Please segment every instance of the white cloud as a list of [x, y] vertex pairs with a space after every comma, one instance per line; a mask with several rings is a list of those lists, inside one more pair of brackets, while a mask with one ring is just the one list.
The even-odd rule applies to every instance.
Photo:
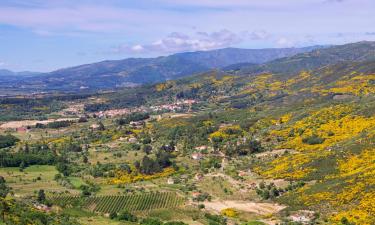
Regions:
[[287, 38], [283, 37], [280, 38], [276, 41], [278, 42], [276, 42], [279, 47], [291, 47], [295, 46], [295, 45], [294, 41], [291, 40]]
[[138, 44], [131, 46], [127, 44], [122, 45], [111, 50], [116, 53], [132, 52], [133, 53], [172, 53], [188, 51], [192, 51], [209, 50], [230, 47], [240, 43], [247, 40], [253, 40], [255, 41], [268, 39], [271, 35], [267, 32], [262, 30], [256, 31], [251, 32], [247, 31], [236, 33], [226, 29], [221, 30], [212, 32], [196, 32], [191, 35], [179, 32], [173, 32], [165, 37], [148, 44]]
[[140, 52], [144, 50], [144, 47], [141, 45], [134, 45], [131, 49], [136, 52]]

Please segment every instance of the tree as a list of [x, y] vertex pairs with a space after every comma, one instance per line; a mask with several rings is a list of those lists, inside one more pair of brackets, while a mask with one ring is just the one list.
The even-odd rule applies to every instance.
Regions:
[[147, 136], [145, 136], [142, 141], [143, 144], [150, 144], [152, 140], [151, 141], [151, 137]]
[[164, 224], [158, 219], [154, 218], [147, 218], [143, 220], [142, 220], [141, 224], [144, 225], [160, 225]]
[[8, 203], [5, 199], [0, 198], [0, 212], [2, 216], [2, 221], [5, 221], [5, 215], [8, 211], [9, 213], [10, 207]]
[[115, 219], [117, 217], [117, 213], [115, 212], [111, 212], [109, 215], [110, 220], [111, 219]]
[[163, 224], [165, 225], [188, 225], [186, 223], [179, 221], [170, 221], [172, 222], [167, 222]]
[[22, 173], [26, 167], [26, 166], [24, 161], [22, 161], [19, 166], [19, 169]]
[[153, 160], [147, 156], [144, 156], [142, 160], [141, 167], [141, 172], [145, 174], [152, 174], [161, 170], [160, 166]]
[[38, 192], [37, 201], [40, 203], [44, 203], [46, 202], [46, 198], [45, 193], [43, 189], [40, 189]]
[[78, 123], [83, 123], [88, 122], [87, 118], [85, 117], [80, 117], [78, 121]]
[[138, 220], [136, 216], [132, 214], [128, 211], [125, 210], [125, 211], [120, 212], [118, 216], [119, 221], [120, 220], [132, 222], [137, 222], [137, 220]]
[[124, 163], [119, 165], [119, 169], [120, 169], [127, 172], [127, 173], [131, 173], [131, 168], [128, 164]]
[[262, 145], [261, 147], [261, 142], [257, 140], [251, 140], [250, 139], [249, 144], [250, 153], [254, 153], [261, 152], [263, 149]]
[[9, 147], [14, 145], [19, 141], [21, 141], [18, 138], [12, 135], [8, 134], [9, 135], [0, 135], [0, 149], [3, 148]]
[[138, 160], [134, 162], [134, 167], [138, 170], [140, 170], [141, 165], [139, 161]]
[[5, 198], [9, 192], [10, 190], [11, 189], [7, 186], [6, 181], [4, 177], [0, 176], [0, 196], [1, 198]]
[[104, 124], [100, 121], [98, 124], [98, 130], [100, 131], [104, 131], [105, 129], [105, 128]]
[[28, 152], [30, 151], [28, 143], [26, 143], [23, 150], [25, 154], [26, 153], [30, 153]]
[[270, 194], [268, 190], [263, 190], [262, 194], [261, 195], [262, 198], [266, 200], [270, 198]]
[[87, 164], [88, 162], [88, 157], [85, 155], [83, 155], [83, 160], [82, 158], [83, 163]]
[[275, 187], [272, 187], [270, 191], [271, 198], [272, 196], [273, 198], [279, 196], [280, 194], [279, 190]]
[[86, 185], [81, 185], [80, 188], [82, 192], [81, 193], [82, 196], [85, 197], [91, 196], [90, 187]]
[[342, 217], [340, 222], [341, 222], [342, 225], [355, 225], [355, 223], [351, 223], [346, 217]]
[[60, 163], [56, 164], [56, 169], [65, 176], [69, 176], [70, 172], [70, 170], [67, 164], [63, 162], [58, 162]]
[[151, 153], [152, 149], [152, 146], [147, 144], [143, 146], [142, 149], [147, 155]]
[[159, 164], [160, 167], [165, 168], [170, 166], [171, 164], [171, 157], [172, 157], [170, 153], [161, 151], [159, 151], [156, 155], [156, 159], [158, 164]]

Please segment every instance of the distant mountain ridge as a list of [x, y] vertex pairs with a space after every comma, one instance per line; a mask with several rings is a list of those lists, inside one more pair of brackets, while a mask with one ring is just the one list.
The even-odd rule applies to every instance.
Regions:
[[279, 74], [288, 77], [296, 74], [303, 70], [316, 70], [322, 67], [347, 62], [362, 62], [375, 60], [375, 42], [362, 42], [333, 46], [316, 46], [301, 48], [259, 49], [248, 49], [228, 48], [209, 51], [189, 52], [154, 58], [131, 58], [120, 60], [110, 60], [62, 69], [36, 76], [23, 76], [18, 79], [11, 75], [11, 71], [4, 71], [5, 76], [0, 76], [0, 88], [8, 88], [16, 91], [21, 86], [23, 90], [40, 91], [56, 91], [105, 90], [121, 87], [125, 87], [162, 82], [168, 80], [176, 80], [185, 77], [217, 69], [239, 75], [254, 75], [262, 73], [268, 73]]
[[323, 46], [311, 46], [313, 47], [297, 48], [261, 49], [250, 49], [228, 48], [209, 51], [178, 53], [173, 55], [154, 58], [130, 58], [122, 60], [109, 60], [91, 64], [87, 64], [58, 70], [48, 73], [43, 76], [24, 80], [24, 85], [40, 85], [42, 89], [59, 90], [100, 89], [107, 89], [124, 86], [141, 85], [141, 84], [161, 82], [167, 80], [177, 79], [194, 74], [204, 72], [216, 68], [220, 69], [233, 64], [242, 63], [251, 63], [256, 64], [263, 63], [283, 57], [287, 57], [321, 48]]
[[0, 69], [0, 83], [11, 83], [16, 82], [25, 78], [38, 76], [41, 75], [42, 75], [42, 73], [26, 71], [19, 72], [15, 72], [5, 69]]
[[19, 72], [15, 72], [5, 69], [0, 69], [0, 77], [11, 76], [23, 76], [21, 77], [30, 76], [34, 76], [42, 74], [43, 73], [37, 72], [23, 71]]
[[322, 49], [316, 49], [312, 51], [299, 54], [289, 57], [276, 59], [272, 61], [259, 65], [247, 65], [239, 66], [239, 68], [235, 68], [237, 74], [254, 74], [267, 72], [271, 73], [288, 75], [295, 74], [303, 70], [314, 70], [327, 65], [331, 65], [343, 62], [362, 62], [375, 60], [375, 42], [365, 41], [360, 42], [334, 46]]

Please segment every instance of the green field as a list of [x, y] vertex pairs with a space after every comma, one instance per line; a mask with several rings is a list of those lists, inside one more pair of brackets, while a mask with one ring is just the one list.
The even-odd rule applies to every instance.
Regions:
[[58, 173], [55, 166], [43, 165], [33, 165], [35, 166], [30, 166], [21, 171], [17, 167], [0, 168], [0, 175], [4, 177], [9, 185], [13, 190], [16, 195], [24, 196], [27, 195], [34, 195], [35, 190], [44, 189], [45, 191], [52, 192], [74, 191], [61, 186], [54, 180], [54, 176]]
[[68, 178], [71, 184], [76, 188], [80, 188], [80, 186], [87, 184], [80, 178], [78, 177], [70, 177]]

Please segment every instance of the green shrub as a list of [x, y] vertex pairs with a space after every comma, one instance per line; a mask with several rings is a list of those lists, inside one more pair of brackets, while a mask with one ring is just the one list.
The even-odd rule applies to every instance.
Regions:
[[130, 213], [130, 212], [125, 210], [125, 211], [120, 212], [118, 216], [118, 220], [133, 222], [136, 222], [138, 220], [136, 216]]
[[303, 138], [302, 141], [304, 143], [311, 145], [322, 144], [325, 140], [325, 139], [318, 136], [314, 134], [314, 135], [307, 137]]
[[9, 135], [0, 135], [0, 148], [4, 148], [12, 146], [16, 144], [19, 140], [18, 138], [12, 135], [8, 134]]

